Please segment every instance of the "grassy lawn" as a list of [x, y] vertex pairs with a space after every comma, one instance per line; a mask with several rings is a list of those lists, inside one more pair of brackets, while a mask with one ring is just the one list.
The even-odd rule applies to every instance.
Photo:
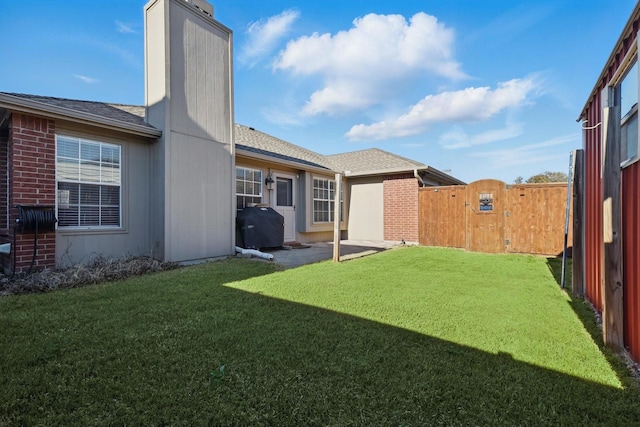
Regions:
[[638, 425], [640, 421], [640, 392], [620, 361], [603, 348], [589, 308], [561, 292], [552, 272], [556, 265], [541, 257], [476, 254], [444, 249], [402, 248], [339, 264], [324, 262], [281, 272], [274, 264], [238, 259], [179, 269], [96, 286], [44, 294], [0, 298], [0, 425], [363, 425]]

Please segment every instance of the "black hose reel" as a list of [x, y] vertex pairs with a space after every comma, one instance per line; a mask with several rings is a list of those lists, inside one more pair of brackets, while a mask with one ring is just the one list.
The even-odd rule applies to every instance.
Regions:
[[52, 231], [55, 230], [55, 225], [57, 221], [55, 217], [55, 212], [54, 207], [50, 206], [34, 205], [18, 205], [18, 217], [16, 220], [16, 226], [19, 233], [32, 233]]
[[45, 232], [54, 231], [57, 220], [55, 216], [55, 207], [42, 205], [17, 205], [18, 211], [18, 217], [16, 220], [14, 231], [14, 245], [13, 270], [15, 273], [16, 261], [16, 232], [23, 233], [34, 233], [33, 257], [28, 272], [31, 272], [37, 256], [37, 241], [39, 232]]

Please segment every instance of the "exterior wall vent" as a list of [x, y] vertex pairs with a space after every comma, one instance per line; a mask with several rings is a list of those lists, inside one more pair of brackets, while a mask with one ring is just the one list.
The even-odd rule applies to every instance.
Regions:
[[214, 9], [212, 4], [205, 0], [184, 0], [187, 2], [193, 5], [199, 9], [203, 12], [212, 17], [214, 16]]

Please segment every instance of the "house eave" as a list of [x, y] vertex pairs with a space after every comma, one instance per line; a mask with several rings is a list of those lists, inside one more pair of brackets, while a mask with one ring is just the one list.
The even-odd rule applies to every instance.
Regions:
[[427, 175], [430, 175], [435, 177], [441, 181], [450, 185], [466, 185], [467, 183], [452, 176], [433, 167], [428, 166], [422, 169], [418, 169], [419, 172], [423, 172]]
[[423, 174], [432, 176], [440, 181], [444, 183], [449, 183], [452, 185], [464, 185], [466, 183], [456, 178], [429, 166], [422, 166], [424, 167], [410, 168], [396, 168], [372, 170], [358, 171], [353, 172], [348, 170], [344, 172], [345, 177], [349, 178], [373, 176], [400, 174], [407, 173], [414, 174], [414, 172], [423, 173]]
[[413, 173], [414, 169], [400, 168], [389, 168], [387, 169], [378, 169], [359, 171], [353, 171], [347, 170], [343, 172], [346, 177], [362, 177], [380, 175], [386, 175], [406, 173]]
[[126, 133], [147, 138], [155, 139], [159, 138], [162, 134], [160, 130], [153, 128], [97, 115], [44, 103], [7, 94], [0, 94], [0, 108], [4, 108], [10, 111], [48, 117], [54, 119], [64, 120], [77, 123], [90, 124], [94, 126], [106, 129], [117, 130]]
[[327, 168], [323, 168], [293, 161], [282, 159], [275, 157], [253, 152], [253, 151], [246, 150], [236, 145], [236, 155], [241, 157], [263, 161], [297, 169], [319, 173], [328, 174], [333, 174], [336, 172]]

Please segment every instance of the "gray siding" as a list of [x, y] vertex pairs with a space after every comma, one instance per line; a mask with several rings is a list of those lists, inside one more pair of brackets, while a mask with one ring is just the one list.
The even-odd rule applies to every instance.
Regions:
[[310, 180], [312, 184], [311, 173], [304, 171], [299, 171], [298, 188], [298, 194], [296, 214], [296, 228], [298, 233], [303, 233], [308, 231], [308, 215], [311, 215], [312, 210], [312, 206], [308, 206], [308, 193], [310, 190]]
[[231, 49], [232, 35], [228, 29], [183, 0], [158, 0], [147, 5], [145, 25], [147, 100], [149, 122], [164, 132], [154, 151], [152, 170], [155, 184], [153, 206], [159, 213], [153, 220], [153, 238], [157, 256], [165, 260], [182, 261], [228, 255], [234, 252], [235, 182], [233, 147], [233, 103]]
[[[87, 137], [107, 142], [120, 144], [122, 148], [122, 198], [121, 202], [122, 210], [122, 228], [116, 231], [108, 230], [66, 230], [59, 228], [56, 234], [56, 255], [57, 265], [62, 267], [77, 263], [85, 263], [98, 254], [108, 257], [120, 257], [136, 255], [147, 255], [151, 254], [150, 233], [150, 195], [148, 190], [150, 186], [150, 155], [151, 147], [148, 142], [140, 142], [117, 140], [91, 135]], [[60, 131], [66, 134], [70, 132]]]
[[229, 178], [236, 175], [231, 169], [229, 145], [213, 143], [209, 140], [173, 133], [172, 138], [173, 144], [170, 151], [171, 162], [168, 166], [169, 183], [166, 203], [171, 209], [167, 210], [166, 233], [167, 255], [170, 260], [188, 260], [226, 255], [232, 253], [231, 232], [235, 232], [235, 219], [230, 215], [232, 202], [235, 197], [231, 192], [231, 185], [227, 185]]
[[384, 240], [384, 202], [383, 183], [381, 177], [370, 177], [368, 178], [354, 178], [348, 180], [348, 208], [349, 212], [348, 223], [348, 233], [349, 239], [356, 240]]
[[230, 43], [231, 35], [208, 23], [205, 18], [195, 15], [189, 10], [181, 5], [172, 4], [170, 28], [172, 37], [170, 43], [172, 68], [171, 66], [171, 129], [175, 132], [228, 144], [231, 142], [230, 89]]
[[[168, 4], [164, 2], [156, 2], [145, 8], [145, 92], [148, 122], [162, 130], [165, 128], [156, 124], [168, 122], [168, 109], [165, 102], [165, 95], [168, 91], [166, 63], [168, 45], [165, 45], [165, 37], [158, 35], [152, 36], [155, 32], [164, 30], [164, 18]], [[164, 184], [166, 179], [164, 166], [165, 162], [165, 138], [161, 137], [153, 146], [151, 156], [151, 173], [153, 178], [150, 188], [152, 210], [153, 214], [149, 219], [152, 244], [152, 255], [164, 260], [165, 246], [164, 238], [165, 204]]]

